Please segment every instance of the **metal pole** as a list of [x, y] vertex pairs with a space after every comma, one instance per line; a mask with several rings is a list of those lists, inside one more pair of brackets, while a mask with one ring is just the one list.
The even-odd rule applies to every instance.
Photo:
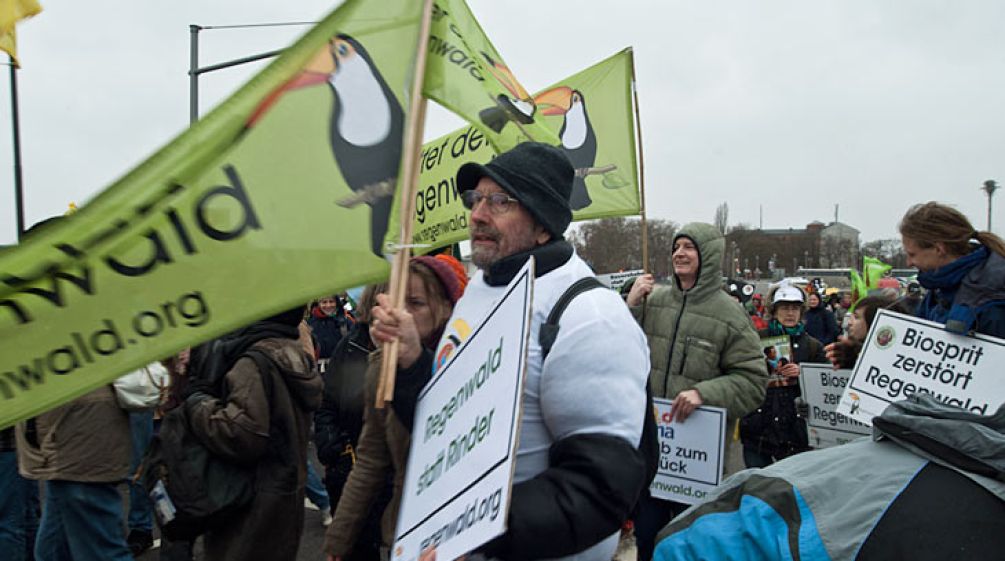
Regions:
[[988, 201], [987, 231], [990, 232], [992, 227], [992, 198], [994, 193], [999, 187], [995, 180], [988, 179], [984, 183], [982, 189], [987, 193]]
[[13, 57], [10, 57], [11, 102], [12, 112], [12, 125], [13, 143], [15, 195], [17, 238], [21, 242], [26, 229], [25, 220], [23, 185], [21, 162], [17, 84], [16, 75], [17, 65]]
[[190, 68], [189, 72], [190, 78], [190, 125], [195, 123], [198, 119], [199, 112], [198, 107], [198, 54], [199, 32], [202, 28], [198, 25], [192, 24], [190, 27]]

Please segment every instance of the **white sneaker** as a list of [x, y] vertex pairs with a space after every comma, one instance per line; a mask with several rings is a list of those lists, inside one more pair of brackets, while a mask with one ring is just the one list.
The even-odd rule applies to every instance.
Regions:
[[333, 518], [330, 512], [326, 510], [322, 515], [322, 526], [326, 527], [332, 524]]

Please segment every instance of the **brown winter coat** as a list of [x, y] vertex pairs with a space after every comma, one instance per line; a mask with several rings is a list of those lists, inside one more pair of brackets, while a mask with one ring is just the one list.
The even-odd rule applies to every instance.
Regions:
[[366, 375], [364, 422], [357, 449], [357, 461], [351, 472], [338, 504], [333, 523], [326, 532], [324, 549], [327, 553], [338, 556], [345, 556], [351, 551], [367, 518], [369, 508], [385, 484], [389, 470], [393, 470], [393, 495], [382, 517], [382, 539], [386, 548], [392, 544], [403, 488], [404, 478], [410, 444], [410, 433], [397, 417], [390, 406], [379, 410], [374, 407], [381, 363], [381, 353], [377, 351], [369, 355], [369, 368]]
[[295, 559], [303, 527], [307, 453], [307, 445], [313, 412], [321, 403], [322, 383], [310, 359], [297, 340], [270, 338], [254, 343], [253, 348], [265, 351], [281, 368], [268, 373], [272, 381], [271, 406], [254, 360], [247, 357], [240, 358], [225, 376], [226, 402], [211, 398], [186, 402], [192, 429], [213, 452], [239, 462], [256, 464], [256, 495], [249, 507], [223, 528], [206, 534], [204, 538], [206, 558], [219, 561]]
[[26, 435], [27, 421], [19, 423], [16, 430], [19, 470], [24, 477], [39, 480], [59, 480], [95, 483], [121, 482], [129, 476], [132, 447], [128, 413], [119, 407], [112, 386], [106, 384], [72, 401], [36, 417], [37, 443], [29, 442]]

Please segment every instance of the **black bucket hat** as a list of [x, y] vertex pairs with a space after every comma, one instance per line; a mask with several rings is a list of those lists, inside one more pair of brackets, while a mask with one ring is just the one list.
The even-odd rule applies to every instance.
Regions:
[[535, 142], [525, 142], [498, 156], [486, 165], [475, 163], [464, 164], [458, 171], [456, 181], [459, 194], [474, 189], [482, 177], [489, 177], [520, 202], [536, 220], [541, 225], [556, 238], [561, 238], [572, 219], [572, 212], [569, 203], [574, 177], [574, 169], [562, 149], [546, 144]]

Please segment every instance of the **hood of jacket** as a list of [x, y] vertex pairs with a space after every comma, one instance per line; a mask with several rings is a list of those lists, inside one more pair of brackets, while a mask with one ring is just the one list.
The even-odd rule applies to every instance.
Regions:
[[323, 382], [314, 366], [313, 360], [307, 355], [297, 341], [287, 339], [271, 338], [259, 341], [254, 344], [254, 348], [262, 350], [272, 358], [278, 368], [279, 375], [284, 381], [293, 400], [306, 411], [316, 411], [320, 406], [322, 398]]
[[[726, 241], [715, 226], [705, 223], [690, 223], [685, 225], [674, 235], [673, 244], [681, 237], [688, 237], [696, 246], [700, 256], [700, 264], [696, 284], [687, 292], [691, 298], [704, 298], [721, 289], [722, 281], [721, 263]], [[677, 290], [681, 290], [679, 279], [675, 273], [673, 286]]]
[[991, 415], [981, 415], [940, 402], [929, 394], [919, 392], [905, 400], [891, 404], [881, 415], [873, 420], [875, 439], [889, 438], [908, 448], [912, 448], [924, 455], [939, 460], [961, 470], [1005, 482], [1005, 404]]

